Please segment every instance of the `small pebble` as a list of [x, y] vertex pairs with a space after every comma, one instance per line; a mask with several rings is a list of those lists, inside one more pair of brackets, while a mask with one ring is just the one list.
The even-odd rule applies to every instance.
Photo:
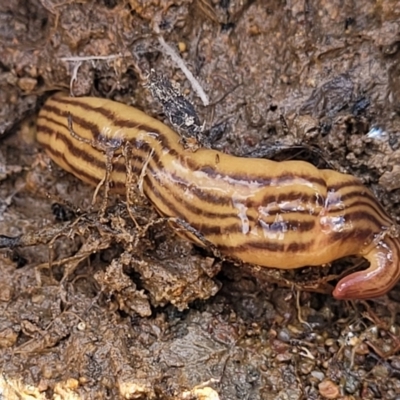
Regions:
[[16, 332], [11, 328], [5, 328], [4, 330], [0, 332], [0, 348], [7, 348], [13, 346], [16, 342], [18, 337], [18, 333]]
[[180, 53], [182, 53], [186, 51], [187, 49], [186, 43], [182, 42], [178, 42], [178, 48]]
[[318, 380], [318, 381], [322, 381], [325, 377], [325, 374], [324, 373], [320, 371], [315, 370], [311, 372], [311, 376], [312, 376]]
[[290, 332], [285, 328], [281, 330], [280, 330], [278, 334], [278, 339], [284, 342], [289, 342], [291, 338]]
[[20, 89], [28, 93], [33, 91], [37, 84], [37, 80], [32, 78], [27, 77], [23, 77], [18, 80], [18, 85]]
[[377, 364], [372, 370], [371, 372], [374, 377], [380, 379], [387, 379], [389, 375], [389, 370], [383, 365], [381, 365]]
[[326, 379], [319, 384], [318, 387], [320, 395], [327, 399], [336, 399], [339, 397], [340, 393], [338, 385], [336, 384], [332, 381], [328, 379]]

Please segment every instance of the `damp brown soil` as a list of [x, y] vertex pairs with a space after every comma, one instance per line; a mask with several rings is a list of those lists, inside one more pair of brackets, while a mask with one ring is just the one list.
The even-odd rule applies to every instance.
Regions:
[[[400, 180], [400, 9], [396, 0], [381, 2], [345, 2], [320, 0], [316, 2], [214, 1], [210, 0], [188, 1], [103, 0], [89, 1], [9, 0], [0, 4], [0, 235], [15, 237], [25, 234], [26, 246], [4, 248], [0, 253], [0, 399], [400, 399], [399, 288], [377, 301], [339, 302], [330, 297], [331, 277], [361, 263], [356, 259], [339, 260], [332, 265], [287, 272], [234, 265], [180, 239], [140, 195], [127, 207], [125, 197], [110, 197], [104, 215], [100, 215], [102, 195], [92, 204], [94, 190], [51, 163], [35, 141], [35, 117], [46, 96], [57, 90], [71, 91], [75, 96], [92, 95], [128, 103], [169, 124], [168, 114], [150, 93], [147, 78], [152, 69], [180, 88], [208, 130], [215, 133], [211, 146], [229, 154], [280, 159], [304, 159], [318, 166], [355, 174], [373, 191], [395, 222], [399, 222]], [[205, 108], [181, 70], [164, 51], [159, 38], [172, 46], [209, 96], [211, 105]]]

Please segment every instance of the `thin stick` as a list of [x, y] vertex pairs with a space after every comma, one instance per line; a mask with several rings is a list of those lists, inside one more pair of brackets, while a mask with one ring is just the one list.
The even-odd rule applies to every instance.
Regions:
[[183, 60], [175, 51], [170, 45], [166, 43], [163, 37], [159, 35], [158, 40], [161, 46], [167, 55], [169, 55], [178, 68], [181, 69], [191, 84], [192, 87], [202, 101], [204, 106], [208, 106], [210, 102], [207, 95], [200, 84], [191, 72], [187, 67]]
[[112, 60], [123, 56], [120, 54], [114, 54], [116, 55], [102, 56], [76, 56], [66, 57], [62, 57], [59, 59], [63, 61], [76, 62], [88, 61], [97, 60]]

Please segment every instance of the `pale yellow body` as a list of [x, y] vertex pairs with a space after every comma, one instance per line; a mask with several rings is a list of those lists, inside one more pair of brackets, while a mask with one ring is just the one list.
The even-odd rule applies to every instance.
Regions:
[[334, 293], [337, 298], [362, 298], [375, 297], [390, 289], [399, 278], [398, 252], [399, 242], [387, 235], [392, 223], [371, 192], [354, 177], [329, 170], [319, 170], [310, 164], [302, 161], [275, 162], [263, 159], [240, 158], [209, 149], [200, 149], [194, 152], [183, 147], [177, 134], [162, 123], [131, 107], [104, 99], [92, 98], [71, 98], [59, 93], [48, 100], [38, 116], [38, 140], [56, 163], [79, 178], [95, 186], [106, 177], [107, 154], [114, 153], [110, 184], [115, 192], [126, 193], [127, 162], [122, 155], [124, 148], [128, 151], [132, 172], [137, 178], [139, 186], [161, 215], [182, 220], [192, 228], [192, 232], [186, 231], [183, 235], [200, 245], [211, 244], [223, 254], [247, 263], [279, 268], [296, 268], [309, 265], [321, 265], [347, 255], [365, 256], [372, 264], [368, 270], [353, 274], [340, 281]]

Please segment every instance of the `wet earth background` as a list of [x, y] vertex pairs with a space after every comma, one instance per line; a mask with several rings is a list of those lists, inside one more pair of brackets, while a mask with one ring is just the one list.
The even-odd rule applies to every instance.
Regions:
[[[0, 6], [0, 234], [11, 236], [32, 232], [31, 241], [46, 243], [0, 252], [0, 397], [7, 399], [98, 399], [102, 398], [153, 399], [400, 399], [399, 312], [400, 289], [396, 288], [385, 298], [368, 302], [337, 302], [317, 286], [330, 273], [354, 266], [357, 260], [343, 260], [330, 267], [287, 272], [241, 268], [220, 260], [174, 236], [143, 198], [131, 205], [140, 226], [155, 221], [142, 236], [136, 232], [123, 198], [110, 198], [104, 221], [97, 214], [100, 201], [90, 208], [94, 190], [50, 163], [34, 140], [35, 114], [51, 91], [72, 89], [73, 94], [106, 97], [133, 105], [169, 124], [160, 104], [152, 97], [145, 80], [151, 68], [178, 84], [208, 128], [223, 125], [213, 147], [231, 154], [304, 159], [358, 176], [375, 193], [395, 221], [399, 222], [400, 168], [400, 8], [397, 1], [323, 1], [239, 1], [227, 0], [169, 1], [103, 0], [93, 1], [9, 0]], [[212, 105], [204, 107], [180, 69], [173, 63], [160, 44], [159, 36], [175, 48], [210, 97]], [[316, 292], [297, 290], [316, 286]]]

